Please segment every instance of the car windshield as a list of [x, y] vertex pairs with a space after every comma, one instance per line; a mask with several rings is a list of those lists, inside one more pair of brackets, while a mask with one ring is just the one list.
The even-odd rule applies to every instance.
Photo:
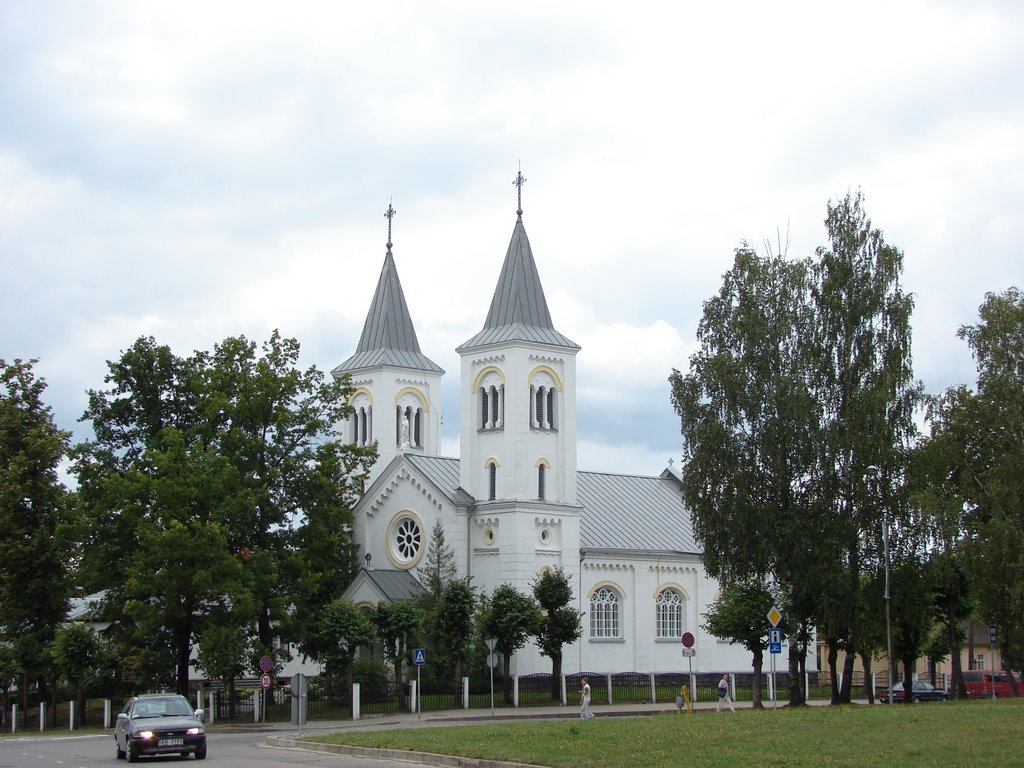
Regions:
[[137, 701], [133, 709], [133, 717], [138, 718], [175, 716], [192, 716], [193, 712], [188, 702], [179, 697], [168, 697], [170, 698], [150, 699]]

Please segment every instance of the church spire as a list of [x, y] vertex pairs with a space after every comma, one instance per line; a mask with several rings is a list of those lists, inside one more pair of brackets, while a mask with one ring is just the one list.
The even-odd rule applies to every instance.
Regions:
[[461, 351], [494, 343], [521, 341], [579, 349], [578, 345], [554, 329], [532, 251], [522, 219], [522, 187], [526, 180], [520, 169], [513, 183], [517, 188], [517, 219], [483, 330], [456, 349]]
[[422, 371], [443, 372], [441, 368], [421, 352], [416, 334], [407, 305], [392, 254], [392, 221], [397, 213], [390, 201], [385, 216], [388, 220], [388, 236], [384, 263], [355, 354], [331, 371], [336, 375], [346, 372], [380, 366], [390, 366]]

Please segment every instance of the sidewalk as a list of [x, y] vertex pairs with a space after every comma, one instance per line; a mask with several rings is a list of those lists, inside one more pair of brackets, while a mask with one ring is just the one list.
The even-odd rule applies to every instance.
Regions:
[[[575, 702], [567, 705], [532, 706], [516, 708], [503, 707], [494, 709], [493, 716], [490, 709], [455, 709], [425, 712], [421, 714], [402, 712], [368, 716], [355, 720], [330, 721], [313, 720], [301, 727], [288, 723], [265, 723], [252, 726], [244, 726], [283, 732], [308, 734], [352, 730], [362, 731], [398, 727], [409, 728], [443, 725], [546, 719], [579, 719], [579, 706]], [[679, 710], [672, 702], [634, 704], [590, 705], [596, 717], [626, 717], [651, 715], [688, 716], [687, 712]], [[693, 714], [716, 713], [717, 701], [695, 703]], [[752, 709], [751, 702], [733, 703], [737, 710]], [[809, 702], [812, 706], [827, 705], [827, 700]], [[773, 709], [773, 702], [764, 701], [764, 709]], [[786, 702], [780, 701], [777, 708], [782, 708]]]

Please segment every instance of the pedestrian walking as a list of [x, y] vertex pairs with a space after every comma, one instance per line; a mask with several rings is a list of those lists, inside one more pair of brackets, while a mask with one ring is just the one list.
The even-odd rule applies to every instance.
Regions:
[[591, 698], [591, 690], [588, 679], [584, 676], [581, 680], [581, 706], [580, 715], [581, 719], [586, 720], [592, 719], [596, 716], [589, 709]]
[[730, 696], [730, 688], [728, 674], [724, 673], [718, 684], [718, 700], [717, 711], [721, 711], [723, 705], [728, 706], [731, 711], [736, 712]]

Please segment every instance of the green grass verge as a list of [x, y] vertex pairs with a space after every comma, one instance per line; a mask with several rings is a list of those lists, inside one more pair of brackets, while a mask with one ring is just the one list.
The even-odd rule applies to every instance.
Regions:
[[987, 768], [1024, 765], [1024, 700], [991, 702], [954, 702], [906, 706], [824, 706], [795, 709], [741, 710], [735, 714], [700, 711], [690, 716], [673, 712], [641, 717], [601, 717], [585, 722], [574, 719], [554, 719], [451, 727], [401, 728], [378, 732], [348, 732], [312, 738], [317, 741], [509, 761], [555, 768], [589, 766], [600, 768], [722, 768], [738, 766], [863, 768], [917, 766], [983, 766]]

